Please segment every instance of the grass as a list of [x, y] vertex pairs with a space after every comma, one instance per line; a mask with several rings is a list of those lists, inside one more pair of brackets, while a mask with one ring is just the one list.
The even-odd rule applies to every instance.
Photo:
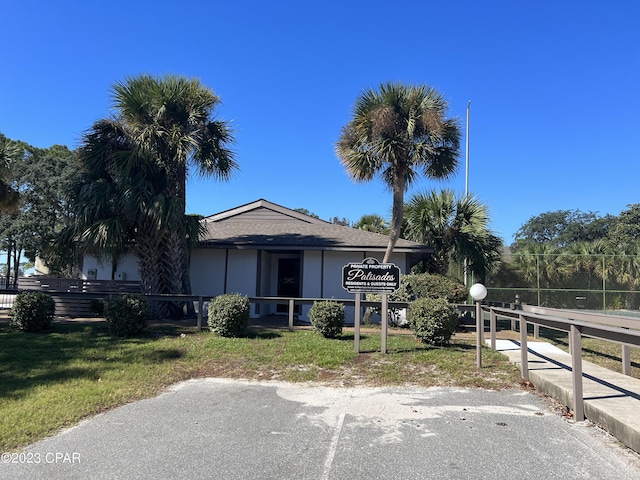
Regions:
[[314, 331], [251, 330], [245, 338], [223, 338], [210, 333], [169, 325], [153, 327], [137, 338], [122, 339], [111, 336], [102, 322], [85, 323], [55, 322], [51, 330], [45, 333], [22, 333], [10, 328], [3, 322], [0, 329], [0, 452], [15, 450], [76, 424], [82, 419], [132, 401], [156, 395], [172, 383], [191, 378], [218, 377], [299, 382], [317, 382], [338, 386], [379, 386], [404, 385], [477, 387], [499, 389], [519, 387], [520, 373], [500, 354], [485, 348], [483, 355], [483, 368], [478, 370], [475, 365], [475, 347], [472, 339], [456, 338], [448, 347], [433, 347], [419, 343], [412, 335], [392, 334], [387, 339], [387, 355], [380, 354], [381, 334], [372, 332], [362, 334], [359, 355], [354, 352], [353, 333], [346, 332], [336, 339], [326, 339]]

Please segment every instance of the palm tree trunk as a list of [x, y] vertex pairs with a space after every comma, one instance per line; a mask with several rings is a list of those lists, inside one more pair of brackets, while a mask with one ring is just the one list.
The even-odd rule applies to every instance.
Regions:
[[[136, 239], [136, 251], [139, 261], [139, 274], [143, 284], [143, 292], [146, 294], [160, 294], [165, 293], [164, 278], [164, 272], [162, 262], [162, 254], [160, 238], [154, 231], [152, 225], [148, 224], [144, 224], [140, 226], [138, 235]], [[157, 318], [165, 318], [167, 314], [167, 306], [165, 302], [157, 301], [152, 301], [150, 304], [151, 315]]]
[[[179, 294], [183, 293], [183, 286], [184, 266], [186, 262], [185, 255], [184, 235], [182, 235], [182, 229], [176, 227], [176, 230], [169, 232], [165, 235], [162, 243], [163, 265], [163, 274], [168, 293], [175, 294]], [[182, 316], [183, 303], [179, 302], [171, 302], [169, 305], [169, 313], [172, 318], [177, 318]]]
[[404, 194], [405, 186], [404, 175], [400, 174], [393, 185], [393, 196], [392, 215], [388, 246], [387, 246], [382, 263], [388, 263], [396, 243], [399, 237], [402, 226], [404, 210]]

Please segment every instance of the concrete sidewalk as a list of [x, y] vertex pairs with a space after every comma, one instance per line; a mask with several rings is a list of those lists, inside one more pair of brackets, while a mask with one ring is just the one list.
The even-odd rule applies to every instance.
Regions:
[[[640, 452], [640, 379], [624, 375], [583, 360], [582, 364], [583, 372], [584, 409], [587, 419], [605, 430], [636, 452]], [[573, 405], [571, 355], [546, 342], [528, 342], [528, 358], [529, 380], [538, 390], [555, 398], [568, 406]], [[496, 349], [507, 356], [511, 362], [521, 367], [520, 343], [514, 340], [497, 340]]]

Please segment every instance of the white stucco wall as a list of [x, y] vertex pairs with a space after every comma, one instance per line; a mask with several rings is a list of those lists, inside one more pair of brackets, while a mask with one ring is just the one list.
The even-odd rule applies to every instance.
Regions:
[[242, 295], [252, 296], [256, 296], [257, 272], [257, 251], [253, 250], [229, 250], [228, 253], [227, 281], [225, 293], [238, 293]]
[[224, 293], [225, 266], [226, 264], [226, 250], [202, 249], [194, 249], [191, 254], [190, 273], [192, 292], [195, 295], [200, 295], [213, 297]]
[[[86, 255], [83, 260], [82, 271], [82, 279], [86, 280], [91, 278], [90, 271], [94, 271], [96, 275], [93, 279], [98, 280], [111, 280], [112, 270], [112, 265], [111, 260], [90, 255]], [[126, 255], [121, 257], [118, 261], [115, 280], [140, 281], [137, 258], [133, 255]]]
[[[296, 258], [298, 254], [286, 254], [262, 252], [258, 262], [258, 252], [254, 250], [240, 250], [196, 249], [192, 251], [190, 276], [193, 294], [211, 297], [226, 293], [238, 293], [249, 296], [277, 296], [277, 279], [278, 259], [285, 257]], [[353, 299], [355, 295], [349, 293], [342, 288], [342, 267], [348, 263], [359, 262], [365, 258], [372, 257], [382, 261], [383, 253], [364, 252], [314, 251], [301, 252], [301, 277], [302, 287], [301, 296], [305, 298]], [[86, 280], [90, 270], [96, 271], [96, 280], [111, 280], [111, 263], [92, 256], [86, 256], [83, 263], [82, 275]], [[123, 272], [127, 280], [139, 281], [137, 259], [132, 255], [122, 257], [118, 264], [118, 272]], [[406, 273], [406, 259], [404, 254], [393, 254], [391, 261], [399, 267], [402, 273]], [[262, 304], [258, 313], [254, 304], [252, 308], [252, 315], [263, 315], [275, 312], [275, 305]], [[345, 312], [347, 325], [353, 323], [355, 313], [353, 307], [346, 307]], [[308, 320], [308, 312], [311, 306], [303, 306], [301, 312], [301, 320]], [[260, 272], [260, 291], [256, 291], [257, 277]]]

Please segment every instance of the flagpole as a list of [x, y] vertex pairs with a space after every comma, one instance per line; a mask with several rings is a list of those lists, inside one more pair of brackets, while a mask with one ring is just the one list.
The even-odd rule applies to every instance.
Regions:
[[[465, 160], [465, 200], [469, 194], [469, 129], [470, 107], [470, 99], [468, 102], [466, 113], [466, 137]], [[468, 274], [467, 259], [465, 256], [464, 263], [464, 283], [465, 289], [468, 285]]]
[[465, 185], [465, 196], [468, 196], [469, 192], [469, 129], [470, 107], [470, 99], [468, 102], [466, 113], [466, 149], [465, 158], [466, 163]]

